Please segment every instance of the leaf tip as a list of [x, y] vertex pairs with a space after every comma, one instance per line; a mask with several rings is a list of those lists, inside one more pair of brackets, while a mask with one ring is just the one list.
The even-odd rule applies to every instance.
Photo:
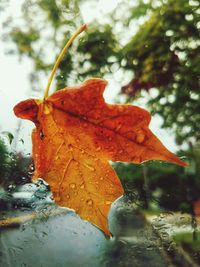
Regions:
[[179, 160], [179, 165], [183, 167], [189, 167], [190, 164], [187, 162], [180, 159]]
[[169, 158], [169, 160], [166, 160], [172, 163], [176, 164], [182, 167], [188, 167], [189, 165], [189, 163], [185, 162], [187, 161], [184, 161], [172, 153], [171, 154]]

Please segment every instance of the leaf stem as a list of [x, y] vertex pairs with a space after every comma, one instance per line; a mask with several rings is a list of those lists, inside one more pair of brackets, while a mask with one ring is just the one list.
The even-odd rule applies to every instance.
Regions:
[[87, 26], [88, 25], [84, 24], [80, 26], [80, 27], [73, 35], [64, 47], [60, 54], [59, 55], [54, 66], [48, 81], [47, 86], [45, 90], [44, 99], [46, 99], [48, 97], [50, 86], [56, 71], [60, 63], [67, 51], [69, 47], [73, 42], [76, 37], [81, 33], [86, 30]]

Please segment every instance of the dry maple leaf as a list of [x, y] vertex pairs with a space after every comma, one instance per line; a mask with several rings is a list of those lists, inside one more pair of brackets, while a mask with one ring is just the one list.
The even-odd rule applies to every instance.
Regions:
[[116, 161], [140, 163], [149, 160], [163, 160], [185, 166], [186, 164], [166, 149], [150, 130], [148, 127], [151, 117], [149, 113], [143, 109], [130, 105], [113, 105], [105, 103], [103, 96], [103, 92], [107, 83], [104, 79], [90, 79], [78, 86], [70, 87], [60, 90], [47, 97], [43, 101], [39, 100], [31, 99], [19, 103], [14, 109], [16, 116], [33, 121], [36, 127], [33, 131], [32, 139], [33, 143], [33, 157], [35, 165], [35, 169], [34, 178], [42, 177], [48, 182], [51, 187], [56, 202], [60, 205], [74, 209], [80, 216], [96, 225], [108, 235], [110, 235], [107, 218], [110, 207], [113, 201], [122, 195], [124, 191], [120, 182], [115, 172], [108, 162], [109, 160]]

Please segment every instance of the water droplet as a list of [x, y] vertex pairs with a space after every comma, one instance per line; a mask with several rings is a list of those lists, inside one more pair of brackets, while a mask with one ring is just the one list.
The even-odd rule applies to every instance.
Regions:
[[32, 163], [30, 166], [30, 170], [33, 171], [34, 171], [34, 165]]
[[85, 150], [81, 149], [81, 154], [84, 154], [85, 152]]
[[136, 142], [139, 143], [143, 143], [145, 138], [145, 137], [144, 133], [140, 132], [139, 132], [136, 137]]
[[84, 166], [91, 170], [91, 171], [95, 171], [95, 168], [92, 166], [88, 164], [84, 163]]
[[101, 149], [100, 145], [99, 147], [96, 148], [96, 151], [100, 151]]
[[107, 205], [109, 205], [113, 202], [109, 201], [105, 201], [106, 206]]
[[82, 183], [80, 187], [82, 189], [86, 188], [85, 187], [84, 183]]
[[109, 137], [108, 140], [111, 141], [112, 141], [112, 137]]
[[40, 135], [40, 139], [43, 140], [45, 136], [42, 130], [41, 130], [39, 134]]
[[68, 145], [69, 151], [73, 151], [73, 146], [70, 144]]
[[86, 202], [88, 206], [92, 206], [93, 204], [93, 200], [92, 199], [88, 199]]
[[85, 127], [85, 128], [89, 125], [86, 123], [87, 122], [83, 123], [83, 127]]
[[70, 186], [70, 188], [75, 189], [76, 188], [76, 184], [75, 183], [71, 183]]
[[104, 177], [100, 177], [101, 182], [103, 179], [104, 181]]
[[19, 141], [23, 144], [24, 144], [24, 140], [21, 138]]
[[67, 197], [65, 198], [70, 199], [70, 195], [69, 194], [65, 196]]
[[123, 150], [119, 150], [119, 153], [122, 154], [123, 152]]
[[119, 124], [116, 128], [115, 130], [116, 132], [120, 130], [122, 126], [122, 124]]

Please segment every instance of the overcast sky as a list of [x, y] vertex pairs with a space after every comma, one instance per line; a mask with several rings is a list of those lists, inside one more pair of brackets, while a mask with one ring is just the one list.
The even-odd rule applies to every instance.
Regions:
[[[23, 58], [23, 61], [19, 62], [18, 56], [8, 55], [5, 54], [6, 47], [6, 43], [0, 42], [0, 68], [1, 72], [0, 93], [0, 131], [9, 131], [15, 134], [19, 121], [15, 116], [13, 112], [13, 106], [19, 102], [28, 98], [31, 97], [30, 82], [29, 84], [28, 76], [32, 69], [32, 63], [27, 59]], [[81, 12], [86, 23], [91, 23], [97, 16], [100, 20], [104, 18], [104, 14], [112, 11], [119, 1], [115, 0], [102, 0], [98, 1], [91, 1], [86, 3], [82, 8]], [[18, 149], [22, 150], [28, 154], [31, 150], [31, 140], [30, 142], [31, 130], [34, 124], [28, 121], [23, 121], [18, 139], [15, 143], [19, 143]], [[160, 128], [160, 119], [153, 119], [151, 125], [154, 132], [170, 150], [175, 151], [176, 147], [172, 138], [167, 132], [167, 131]], [[0, 24], [0, 32], [2, 32], [2, 22], [8, 15], [12, 15], [16, 20], [20, 17], [21, 7], [21, 3], [25, 0], [10, 0], [10, 5], [2, 15], [1, 13]], [[108, 102], [113, 102], [116, 95], [119, 90], [120, 86], [109, 76], [109, 85], [104, 96]], [[24, 144], [18, 141], [23, 138]]]

